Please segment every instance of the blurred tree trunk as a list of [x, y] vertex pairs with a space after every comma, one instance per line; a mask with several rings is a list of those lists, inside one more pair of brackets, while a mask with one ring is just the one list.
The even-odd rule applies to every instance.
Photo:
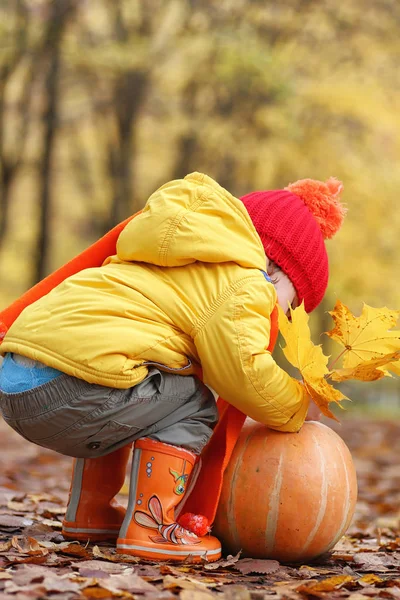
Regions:
[[[107, 151], [108, 159], [108, 169], [112, 184], [112, 196], [110, 212], [105, 227], [105, 232], [129, 216], [132, 212], [132, 206], [134, 202], [134, 175], [133, 168], [136, 151], [136, 132], [142, 106], [145, 99], [150, 73], [147, 67], [137, 67], [128, 69], [116, 77], [112, 95], [112, 107], [116, 124], [117, 135], [116, 144], [114, 140], [109, 140]], [[115, 37], [120, 44], [127, 46], [129, 40], [130, 32], [124, 20], [121, 0], [113, 0], [110, 4], [113, 15]], [[150, 21], [151, 12], [143, 10], [141, 24], [136, 33], [149, 37], [151, 30]]]
[[52, 0], [50, 4], [50, 13], [48, 19], [48, 27], [44, 42], [44, 60], [48, 59], [45, 71], [44, 92], [44, 109], [42, 114], [43, 134], [43, 149], [39, 164], [39, 200], [40, 204], [39, 227], [34, 267], [33, 284], [42, 279], [46, 274], [49, 252], [50, 224], [52, 192], [52, 171], [54, 150], [58, 124], [59, 104], [59, 85], [61, 65], [61, 47], [63, 35], [67, 24], [75, 7], [75, 0]]
[[199, 89], [202, 84], [200, 79], [195, 78], [188, 81], [183, 92], [183, 103], [185, 117], [189, 124], [186, 129], [177, 140], [177, 150], [175, 162], [172, 168], [171, 179], [178, 179], [182, 178], [194, 170], [196, 155], [199, 150], [199, 136], [200, 132], [196, 126], [196, 100]]
[[113, 187], [111, 208], [106, 230], [128, 217], [132, 212], [132, 207], [134, 195], [133, 186], [133, 158], [136, 154], [136, 130], [140, 111], [145, 95], [148, 79], [148, 72], [131, 70], [121, 75], [115, 86], [114, 93], [114, 107], [118, 133], [117, 144], [110, 143], [108, 149], [108, 167]]
[[13, 32], [13, 49], [8, 58], [0, 67], [0, 249], [4, 241], [8, 226], [11, 188], [20, 168], [27, 135], [28, 119], [28, 107], [32, 78], [28, 76], [24, 84], [17, 119], [19, 130], [13, 138], [13, 150], [7, 149], [6, 136], [6, 93], [7, 85], [18, 67], [26, 52], [28, 23], [28, 12], [24, 0], [17, 0], [14, 5], [15, 28]]

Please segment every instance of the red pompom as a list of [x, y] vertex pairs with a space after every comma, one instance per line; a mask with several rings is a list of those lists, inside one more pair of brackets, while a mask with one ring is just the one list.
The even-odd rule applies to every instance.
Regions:
[[200, 537], [204, 536], [211, 531], [208, 519], [202, 515], [198, 515], [191, 513], [185, 513], [178, 521], [179, 525]]
[[300, 180], [284, 188], [301, 198], [316, 220], [325, 239], [329, 239], [333, 237], [340, 228], [347, 210], [339, 201], [339, 197], [343, 189], [343, 183], [332, 176], [325, 182], [309, 179]]

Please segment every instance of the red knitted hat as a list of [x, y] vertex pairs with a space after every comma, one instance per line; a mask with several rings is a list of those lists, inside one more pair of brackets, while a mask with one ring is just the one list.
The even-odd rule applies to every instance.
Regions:
[[267, 257], [278, 265], [291, 280], [297, 292], [300, 302], [304, 300], [306, 312], [311, 312], [321, 301], [325, 293], [328, 282], [328, 260], [324, 239], [332, 238], [340, 228], [346, 211], [338, 200], [343, 187], [342, 183], [333, 177], [324, 182], [308, 179], [297, 181], [283, 190], [261, 191], [250, 193], [241, 198], [262, 241]]

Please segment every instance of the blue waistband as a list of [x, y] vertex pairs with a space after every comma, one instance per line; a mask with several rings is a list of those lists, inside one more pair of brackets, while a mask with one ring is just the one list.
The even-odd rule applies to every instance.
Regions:
[[30, 390], [44, 384], [61, 375], [62, 373], [54, 368], [48, 367], [39, 362], [30, 360], [23, 357], [19, 357], [7, 352], [0, 370], [0, 390], [5, 393], [17, 393]]

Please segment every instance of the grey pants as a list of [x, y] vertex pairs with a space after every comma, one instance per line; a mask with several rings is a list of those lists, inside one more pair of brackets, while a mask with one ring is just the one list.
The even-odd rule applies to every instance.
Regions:
[[218, 414], [214, 397], [210, 390], [196, 377], [171, 374], [152, 369], [146, 379], [135, 387], [127, 389], [116, 389], [92, 384], [64, 374], [45, 384], [25, 392], [8, 394], [0, 391], [0, 410], [5, 421], [24, 438], [34, 443], [72, 457], [91, 458], [105, 455], [141, 437], [149, 437], [165, 443], [184, 447], [199, 454], [208, 441], [218, 418]]

